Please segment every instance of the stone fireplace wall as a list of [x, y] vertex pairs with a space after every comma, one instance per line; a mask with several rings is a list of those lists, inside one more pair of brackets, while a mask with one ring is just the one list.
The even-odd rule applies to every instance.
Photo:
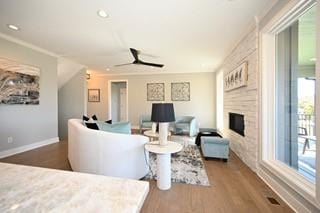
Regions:
[[[224, 91], [224, 126], [223, 133], [224, 137], [229, 138], [231, 143], [230, 147], [241, 159], [245, 163], [254, 171], [257, 172], [258, 156], [258, 83], [259, 78], [258, 73], [258, 30], [256, 27], [244, 37], [223, 63], [220, 69], [223, 72], [224, 76], [233, 70], [245, 61], [248, 61], [248, 81], [247, 86], [229, 91]], [[229, 129], [229, 112], [244, 114], [245, 130], [245, 135], [244, 137], [236, 133]]]

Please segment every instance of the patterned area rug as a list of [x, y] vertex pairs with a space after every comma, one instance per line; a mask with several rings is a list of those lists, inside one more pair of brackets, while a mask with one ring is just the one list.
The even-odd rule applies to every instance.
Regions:
[[[191, 184], [198, 185], [206, 186], [210, 186], [207, 174], [205, 170], [204, 163], [203, 163], [198, 146], [188, 145], [180, 152], [175, 154], [172, 154], [171, 159], [171, 172], [172, 182]], [[150, 156], [149, 160], [151, 171], [144, 179], [157, 179], [156, 168], [156, 154], [150, 152]]]

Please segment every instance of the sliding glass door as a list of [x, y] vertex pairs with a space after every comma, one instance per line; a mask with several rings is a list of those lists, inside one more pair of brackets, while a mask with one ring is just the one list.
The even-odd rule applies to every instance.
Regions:
[[316, 44], [316, 26], [317, 22], [316, 13], [316, 5], [309, 9], [295, 21], [276, 35], [276, 61], [275, 84], [275, 102], [276, 106], [275, 111], [275, 158], [296, 170], [310, 181], [315, 183], [316, 173], [316, 146], [317, 140], [316, 136], [315, 111], [316, 89]]

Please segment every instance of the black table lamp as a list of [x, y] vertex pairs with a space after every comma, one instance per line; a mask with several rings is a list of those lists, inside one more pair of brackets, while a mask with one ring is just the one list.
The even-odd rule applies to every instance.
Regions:
[[152, 110], [151, 119], [154, 123], [155, 122], [159, 123], [159, 142], [161, 146], [163, 146], [167, 145], [167, 138], [168, 134], [169, 122], [173, 122], [175, 121], [174, 108], [172, 103], [156, 103], [152, 104]]

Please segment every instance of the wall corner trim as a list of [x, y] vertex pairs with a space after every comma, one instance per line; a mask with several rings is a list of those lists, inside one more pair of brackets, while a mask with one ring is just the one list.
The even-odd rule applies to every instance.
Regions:
[[38, 142], [37, 142], [30, 144], [22, 146], [7, 150], [3, 151], [0, 152], [0, 158], [4, 158], [13, 155], [28, 151], [34, 149], [47, 145], [59, 142], [59, 138], [57, 137], [53, 137], [55, 138], [51, 138]]

